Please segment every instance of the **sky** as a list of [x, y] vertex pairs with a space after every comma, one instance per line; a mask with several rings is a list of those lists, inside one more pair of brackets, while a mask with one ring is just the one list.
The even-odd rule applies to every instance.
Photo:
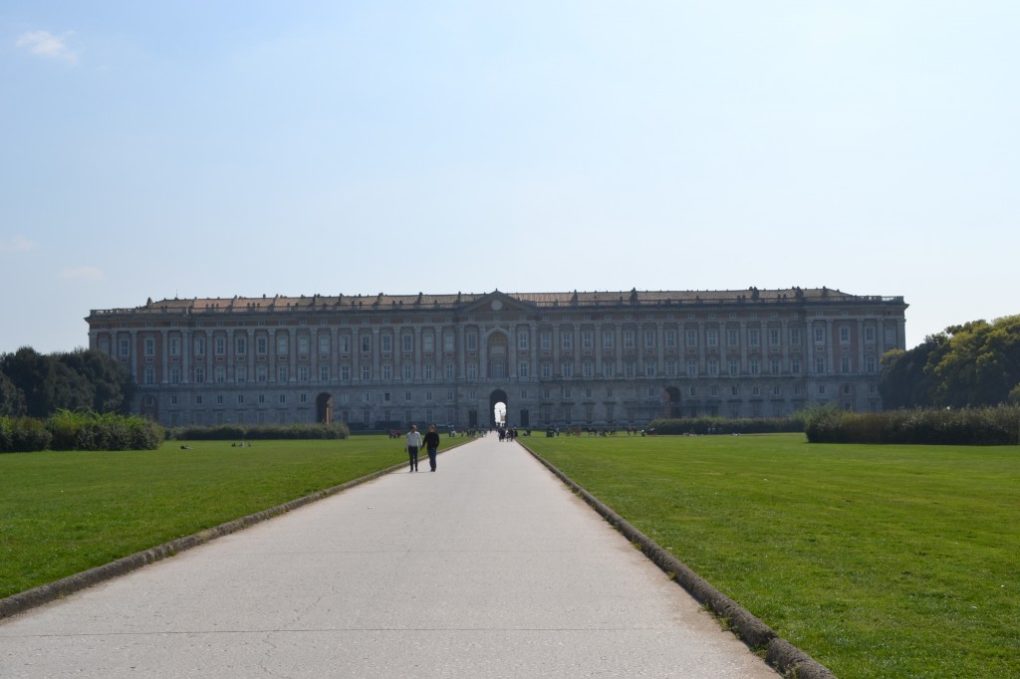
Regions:
[[92, 309], [141, 306], [149, 298], [335, 294], [745, 289], [827, 286], [855, 294], [905, 297], [908, 347], [953, 324], [1020, 313], [1020, 40], [1020, 4], [1013, 0], [698, 1], [424, 2], [67, 2], [0, 0], [0, 354], [28, 345], [46, 353], [88, 346], [86, 317]]

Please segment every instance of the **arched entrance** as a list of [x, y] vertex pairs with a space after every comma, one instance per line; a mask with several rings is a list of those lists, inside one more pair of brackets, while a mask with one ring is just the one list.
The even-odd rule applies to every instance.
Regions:
[[682, 417], [682, 401], [680, 391], [677, 387], [666, 387], [663, 393], [663, 415], [668, 418], [678, 418]]
[[[501, 389], [496, 389], [490, 393], [490, 405], [489, 410], [490, 426], [501, 426], [507, 424], [506, 416], [509, 411], [509, 405], [507, 395], [505, 391]], [[503, 420], [501, 423], [497, 417], [497, 406], [501, 406]]]
[[316, 399], [316, 421], [321, 424], [330, 425], [333, 421], [333, 401], [332, 396], [328, 393], [323, 392], [318, 395]]

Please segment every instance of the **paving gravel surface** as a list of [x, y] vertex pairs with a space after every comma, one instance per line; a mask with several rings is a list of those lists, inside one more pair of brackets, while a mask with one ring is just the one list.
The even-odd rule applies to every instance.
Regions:
[[451, 678], [686, 677], [776, 678], [777, 674], [717, 622], [520, 447], [487, 437], [439, 456], [437, 473], [428, 472], [427, 457], [418, 473], [397, 472], [0, 623], [0, 678], [100, 677], [104, 678], [265, 677]]

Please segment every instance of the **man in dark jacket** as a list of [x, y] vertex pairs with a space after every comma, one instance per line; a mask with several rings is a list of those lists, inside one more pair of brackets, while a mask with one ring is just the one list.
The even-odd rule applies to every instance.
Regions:
[[435, 424], [430, 424], [424, 439], [424, 444], [427, 449], [431, 471], [435, 472], [437, 467], [436, 460], [437, 452], [439, 444], [439, 435]]

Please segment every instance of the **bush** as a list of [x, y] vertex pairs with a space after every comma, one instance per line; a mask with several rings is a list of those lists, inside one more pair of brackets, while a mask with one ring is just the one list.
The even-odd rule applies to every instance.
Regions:
[[242, 425], [193, 426], [175, 428], [168, 432], [169, 438], [180, 440], [239, 440], [298, 439], [346, 439], [351, 435], [347, 425], [340, 423], [331, 425], [317, 424], [267, 425], [247, 427]]
[[164, 430], [157, 424], [149, 420], [136, 416], [125, 416], [112, 413], [76, 412], [61, 410], [46, 419], [46, 427], [52, 435], [51, 447], [55, 450], [150, 450], [158, 448], [164, 437]]
[[795, 415], [783, 418], [740, 418], [704, 417], [669, 419], [657, 419], [649, 423], [648, 428], [654, 429], [656, 434], [734, 434], [803, 432], [805, 424], [803, 417]]
[[1020, 407], [1014, 406], [946, 410], [932, 409], [891, 411], [876, 413], [859, 413], [829, 409], [815, 412], [808, 420], [805, 430], [810, 442], [840, 443], [896, 443], [974, 445], [999, 445], [1020, 443]]
[[27, 452], [45, 450], [50, 444], [52, 437], [41, 420], [27, 417], [19, 417], [15, 418], [3, 417], [0, 421], [0, 452]]

